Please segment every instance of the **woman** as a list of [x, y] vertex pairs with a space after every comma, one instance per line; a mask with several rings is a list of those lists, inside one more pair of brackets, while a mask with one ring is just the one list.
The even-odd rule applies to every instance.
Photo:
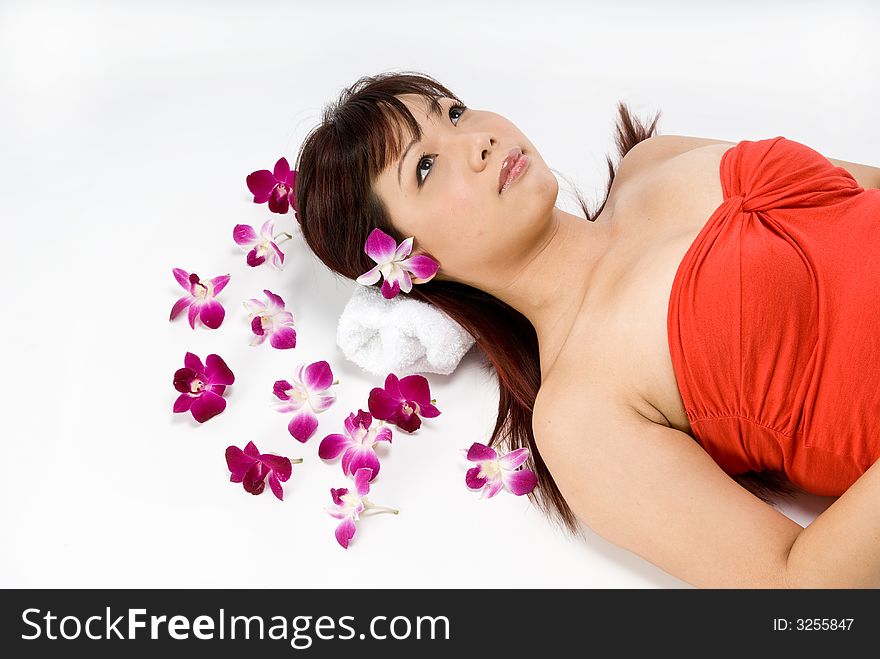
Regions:
[[[579, 196], [587, 220], [555, 208], [559, 184], [533, 144], [510, 122], [494, 112], [467, 108], [448, 88], [420, 73], [396, 73], [364, 78], [344, 92], [302, 144], [297, 160], [295, 208], [307, 245], [335, 272], [353, 280], [376, 265], [363, 251], [368, 234], [377, 227], [399, 242], [414, 236], [413, 254], [427, 254], [440, 264], [436, 276], [413, 286], [409, 294], [444, 310], [474, 336], [499, 376], [499, 411], [491, 442], [530, 448], [539, 482], [532, 499], [575, 532], [578, 519], [604, 537], [698, 587], [880, 586], [880, 465], [880, 403], [864, 378], [880, 360], [877, 328], [868, 322], [880, 313], [880, 298], [867, 315], [839, 305], [844, 292], [870, 307], [867, 291], [880, 291], [880, 263], [869, 248], [877, 244], [880, 201], [880, 169], [827, 159], [803, 145], [780, 138], [738, 143], [655, 134], [656, 120], [645, 128], [621, 104], [617, 143], [622, 159], [618, 173], [609, 159], [610, 179], [605, 201], [594, 214]], [[842, 496], [805, 530], [770, 505], [769, 493], [791, 493], [790, 482], [810, 491]], [[843, 246], [864, 252], [851, 264], [830, 249]], [[828, 314], [837, 313], [853, 326], [829, 331]], [[840, 414], [839, 433], [827, 434], [834, 406]], [[858, 345], [868, 345], [860, 363], [855, 352]]]

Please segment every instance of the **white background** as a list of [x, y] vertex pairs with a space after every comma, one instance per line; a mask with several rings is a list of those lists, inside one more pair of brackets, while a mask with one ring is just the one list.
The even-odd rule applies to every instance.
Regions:
[[[525, 500], [505, 493], [484, 502], [463, 486], [467, 464], [457, 449], [488, 438], [497, 408], [497, 386], [472, 350], [451, 376], [428, 375], [441, 414], [412, 436], [396, 431], [372, 490], [373, 501], [400, 508], [401, 514], [365, 517], [348, 552], [335, 544], [333, 519], [324, 512], [331, 487], [345, 484], [339, 464], [319, 461], [316, 447], [383, 382], [347, 362], [335, 344], [335, 324], [354, 284], [334, 277], [304, 249], [299, 236], [285, 244], [286, 270], [250, 269], [230, 237], [234, 223], [262, 224], [268, 207], [251, 203], [244, 177], [285, 155], [292, 162], [302, 138], [319, 120], [321, 108], [360, 76], [410, 68], [436, 76], [475, 108], [493, 109], [517, 123], [553, 168], [572, 178], [590, 199], [604, 190], [618, 98], [644, 118], [661, 109], [660, 132], [738, 141], [780, 135], [806, 143], [829, 157], [880, 166], [879, 8], [872, 2], [722, 3], [414, 2], [329, 3], [259, 2], [3, 2], [0, 8], [0, 213], [3, 235], [2, 379], [4, 472], [0, 481], [0, 587], [690, 587], [647, 562], [588, 531], [586, 541], [569, 539]], [[270, 409], [272, 381], [290, 376], [296, 363], [327, 359], [341, 384], [313, 439], [303, 446], [286, 434], [287, 417]], [[225, 412], [200, 426], [188, 415], [172, 415], [172, 377], [187, 350], [222, 355], [236, 374]], [[224, 449], [251, 440], [264, 451], [301, 458], [280, 502], [268, 491], [255, 498], [228, 481]], [[175, 265], [207, 277], [230, 272], [232, 281], [220, 296], [228, 315], [219, 330], [190, 329], [184, 318], [169, 324], [168, 312], [181, 291], [170, 273]], [[265, 288], [281, 294], [296, 317], [299, 344], [291, 352], [251, 347], [242, 301]], [[781, 509], [804, 526], [833, 500], [805, 495]], [[294, 229], [293, 213], [279, 217], [278, 230]], [[563, 185], [559, 205], [577, 212]]]

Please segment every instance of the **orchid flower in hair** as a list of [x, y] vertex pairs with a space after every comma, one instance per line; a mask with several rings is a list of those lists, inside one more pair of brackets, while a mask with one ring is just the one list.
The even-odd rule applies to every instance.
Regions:
[[230, 279], [230, 275], [223, 275], [203, 280], [196, 274], [191, 274], [180, 268], [173, 268], [173, 275], [182, 288], [187, 291], [187, 295], [178, 299], [173, 306], [170, 315], [170, 320], [174, 320], [183, 310], [188, 308], [188, 320], [191, 327], [195, 330], [195, 321], [198, 317], [204, 325], [212, 329], [219, 328], [225, 316], [225, 311], [223, 307], [214, 297], [224, 289]]
[[461, 450], [470, 462], [476, 462], [478, 465], [468, 470], [465, 480], [468, 488], [472, 490], [482, 490], [481, 498], [492, 498], [503, 488], [518, 496], [530, 493], [537, 484], [537, 478], [531, 469], [518, 469], [528, 458], [530, 451], [526, 448], [519, 448], [500, 457], [494, 449], [483, 444], [474, 442], [470, 448]]
[[264, 203], [268, 201], [269, 210], [274, 213], [287, 214], [295, 189], [295, 170], [291, 172], [287, 158], [281, 157], [274, 166], [274, 171], [260, 170], [252, 172], [246, 179], [247, 186], [254, 196], [253, 203]]
[[414, 283], [425, 283], [435, 277], [440, 265], [433, 259], [425, 255], [417, 255], [407, 259], [412, 250], [414, 237], [406, 238], [399, 246], [393, 238], [376, 227], [368, 236], [364, 249], [366, 253], [377, 265], [356, 279], [358, 283], [365, 285], [376, 284], [382, 275], [384, 279], [381, 288], [382, 297], [392, 299], [401, 291], [409, 294]]

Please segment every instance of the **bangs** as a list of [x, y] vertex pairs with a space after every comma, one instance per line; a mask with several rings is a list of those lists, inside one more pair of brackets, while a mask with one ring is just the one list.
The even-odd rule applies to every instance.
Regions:
[[[443, 106], [440, 99], [448, 98], [461, 104], [459, 97], [450, 93], [434, 89], [426, 85], [422, 88], [377, 90], [346, 101], [330, 120], [335, 126], [337, 135], [341, 142], [356, 147], [351, 151], [366, 156], [368, 177], [372, 180], [399, 158], [409, 140], [422, 138], [421, 126], [405, 103], [398, 98], [399, 94], [416, 94], [425, 105], [428, 116], [436, 118], [442, 114]], [[360, 166], [366, 164], [361, 160]]]

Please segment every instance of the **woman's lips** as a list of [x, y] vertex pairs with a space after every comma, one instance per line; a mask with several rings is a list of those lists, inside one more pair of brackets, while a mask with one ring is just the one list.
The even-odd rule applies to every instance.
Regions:
[[529, 155], [522, 154], [514, 163], [500, 191], [501, 194], [522, 177], [529, 166], [531, 159]]
[[523, 155], [521, 149], [518, 147], [514, 147], [508, 153], [502, 165], [499, 176], [498, 191], [500, 194], [510, 172], [513, 168], [519, 158]]

